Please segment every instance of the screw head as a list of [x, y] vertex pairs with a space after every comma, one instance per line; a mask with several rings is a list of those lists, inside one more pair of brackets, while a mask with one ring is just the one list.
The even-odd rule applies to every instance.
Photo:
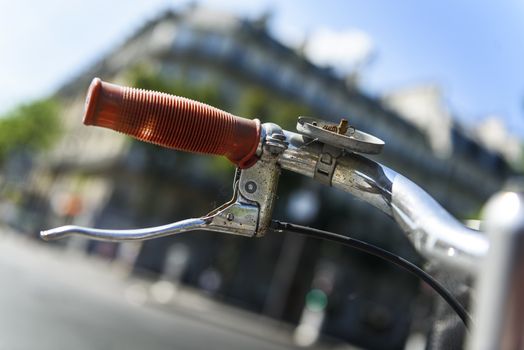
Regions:
[[233, 221], [234, 219], [234, 215], [232, 213], [228, 213], [226, 216], [227, 220], [229, 221]]
[[252, 181], [248, 181], [245, 185], [245, 189], [247, 192], [252, 194], [252, 193], [256, 192], [257, 188], [257, 187], [256, 183]]

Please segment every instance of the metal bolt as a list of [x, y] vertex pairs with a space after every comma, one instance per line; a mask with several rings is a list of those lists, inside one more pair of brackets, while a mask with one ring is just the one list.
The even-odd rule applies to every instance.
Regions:
[[245, 185], [245, 189], [248, 193], [252, 193], [256, 192], [257, 188], [257, 187], [256, 183], [252, 181], [248, 181]]
[[234, 219], [234, 215], [232, 213], [228, 213], [226, 216], [227, 220], [229, 221], [233, 221]]

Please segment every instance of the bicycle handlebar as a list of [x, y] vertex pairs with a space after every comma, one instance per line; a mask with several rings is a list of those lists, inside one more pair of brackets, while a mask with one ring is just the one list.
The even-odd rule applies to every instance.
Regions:
[[246, 168], [252, 165], [257, 160], [256, 153], [260, 138], [260, 123], [257, 119], [251, 120], [235, 116], [206, 104], [182, 97], [159, 92], [145, 90], [111, 84], [95, 78], [90, 85], [86, 101], [84, 124], [108, 128], [134, 137], [140, 140], [166, 147], [189, 152], [216, 155], [224, 155], [232, 162], [241, 168]]
[[380, 209], [396, 221], [419, 252], [433, 260], [449, 264], [455, 272], [457, 267], [480, 278], [477, 308], [478, 323], [470, 340], [469, 349], [521, 348], [522, 313], [507, 311], [524, 309], [522, 298], [523, 283], [516, 283], [522, 275], [524, 222], [521, 218], [524, 199], [522, 193], [508, 192], [495, 201], [490, 210], [492, 225], [489, 238], [465, 227], [448, 213], [429, 195], [419, 187], [396, 172], [357, 153], [378, 153], [384, 142], [360, 132], [348, 133], [342, 121], [338, 126], [314, 121], [307, 125], [309, 118], [299, 118], [298, 134], [281, 129], [278, 125], [240, 118], [202, 103], [176, 96], [114, 85], [95, 78], [89, 89], [84, 120], [85, 124], [105, 127], [133, 136], [137, 139], [180, 150], [198, 153], [224, 155], [244, 170], [235, 173], [233, 199], [202, 217], [147, 229], [129, 230], [106, 230], [72, 226], [67, 226], [41, 232], [41, 237], [50, 240], [76, 234], [103, 240], [140, 240], [201, 229], [253, 237], [261, 237], [267, 229], [276, 197], [275, 193], [281, 168], [298, 173], [350, 193]]
[[[284, 130], [275, 124], [244, 119], [205, 104], [185, 98], [158, 92], [148, 91], [106, 83], [95, 77], [88, 91], [84, 123], [109, 128], [133, 136], [138, 139], [167, 147], [190, 152], [224, 155], [241, 168], [248, 168], [255, 163], [261, 163], [243, 171], [246, 180], [238, 184], [239, 192], [229, 205], [237, 203], [243, 214], [239, 216], [232, 214], [226, 226], [209, 221], [205, 229], [238, 234], [262, 236], [267, 228], [263, 225], [250, 227], [247, 234], [245, 222], [233, 229], [229, 226], [243, 217], [248, 218], [252, 214], [244, 204], [258, 203], [259, 211], [254, 222], [261, 222], [260, 217], [270, 218], [273, 198], [280, 169], [288, 170], [317, 180], [327, 185], [342, 189], [371, 204], [390, 216], [400, 225], [419, 252], [428, 257], [462, 268], [468, 272], [475, 271], [477, 262], [486, 254], [490, 244], [484, 237], [465, 227], [448, 213], [422, 189], [396, 172], [353, 152], [354, 143], [376, 146], [380, 144], [360, 132], [349, 135], [336, 126], [313, 120], [311, 126], [320, 128], [314, 135], [305, 130], [298, 134]], [[42, 236], [49, 239], [73, 233], [85, 234], [102, 239], [119, 240], [124, 239], [144, 239], [156, 236], [158, 229], [148, 231], [147, 235], [134, 231], [114, 233], [106, 230], [105, 235], [84, 228], [68, 227], [63, 229], [42, 232]], [[302, 129], [305, 118], [301, 117], [297, 128]], [[251, 188], [240, 188], [250, 182]]]

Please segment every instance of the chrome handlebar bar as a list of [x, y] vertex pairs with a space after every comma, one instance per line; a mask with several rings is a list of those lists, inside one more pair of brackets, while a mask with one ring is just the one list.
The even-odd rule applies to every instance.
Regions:
[[[353, 153], [347, 153], [337, 159], [331, 180], [331, 186], [347, 192], [379, 209], [397, 222], [420, 253], [432, 260], [437, 259], [446, 264], [456, 266], [468, 271], [474, 271], [479, 261], [487, 252], [489, 244], [485, 236], [464, 226], [441, 207], [434, 199], [418, 186], [403, 176], [388, 168], [363, 156]], [[283, 152], [279, 159], [279, 163], [283, 169], [289, 170], [310, 177], [315, 177], [315, 165], [322, 154], [322, 147], [317, 144], [310, 144], [302, 135], [286, 132], [289, 147]]]

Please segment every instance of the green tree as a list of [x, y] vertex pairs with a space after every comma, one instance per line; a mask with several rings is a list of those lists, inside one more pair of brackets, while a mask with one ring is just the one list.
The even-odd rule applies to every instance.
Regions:
[[294, 130], [298, 116], [304, 116], [313, 115], [312, 110], [308, 107], [291, 99], [286, 99], [280, 96], [276, 96], [267, 90], [259, 87], [253, 87], [245, 89], [235, 108], [238, 115], [250, 118], [256, 118], [260, 119], [262, 123], [269, 122], [273, 122], [288, 130]]
[[21, 105], [1, 116], [0, 117], [0, 164], [3, 163], [10, 153], [20, 150], [24, 150], [32, 152], [38, 152], [49, 148], [58, 137], [60, 133], [59, 110], [59, 105], [54, 99], [48, 98]]

